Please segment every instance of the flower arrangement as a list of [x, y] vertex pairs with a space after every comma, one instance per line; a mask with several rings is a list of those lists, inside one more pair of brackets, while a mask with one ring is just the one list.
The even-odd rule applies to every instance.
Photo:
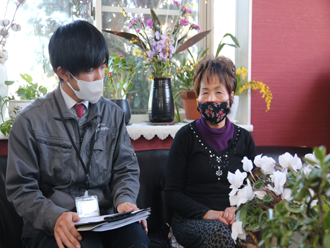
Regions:
[[102, 30], [124, 38], [140, 48], [139, 54], [143, 54], [146, 60], [146, 66], [150, 66], [152, 69], [150, 79], [157, 78], [166, 78], [171, 77], [171, 74], [174, 70], [171, 61], [174, 55], [187, 49], [205, 37], [211, 30], [202, 32], [188, 39], [187, 38], [189, 31], [194, 30], [201, 30], [198, 25], [190, 23], [188, 19], [192, 11], [189, 4], [181, 6], [177, 1], [172, 1], [177, 7], [180, 13], [179, 17], [172, 29], [162, 26], [158, 17], [152, 8], [150, 8], [151, 14], [151, 18], [144, 22], [140, 16], [133, 19], [129, 18], [123, 7], [121, 12], [122, 12], [129, 22], [128, 28], [134, 31], [135, 34], [124, 32]]
[[270, 109], [270, 105], [273, 98], [272, 94], [268, 86], [262, 82], [253, 80], [249, 82], [243, 83], [242, 82], [245, 78], [247, 74], [248, 70], [243, 67], [239, 67], [236, 72], [237, 82], [237, 87], [235, 93], [235, 95], [239, 95], [246, 91], [250, 89], [251, 89], [253, 93], [255, 90], [260, 90], [261, 95], [262, 93], [262, 98], [265, 98], [265, 101], [267, 105], [266, 108], [266, 112]]
[[136, 63], [134, 57], [126, 57], [126, 58], [122, 55], [118, 56], [117, 54], [112, 54], [110, 57], [108, 66], [105, 68], [105, 72], [108, 78], [104, 80], [104, 95], [106, 95], [110, 92], [113, 99], [118, 99], [116, 100], [122, 99], [129, 93], [133, 93], [139, 90], [132, 90], [133, 84], [132, 80], [137, 71], [141, 68], [142, 61]]
[[6, 19], [6, 14], [9, 2], [9, 0], [7, 3], [5, 12], [4, 17], [4, 19], [0, 19], [0, 47], [1, 45], [0, 54], [0, 63], [3, 64], [8, 60], [8, 53], [6, 49], [5, 48], [6, 43], [9, 36], [9, 29], [10, 29], [16, 32], [21, 30], [21, 25], [17, 23], [15, 23], [15, 18], [18, 8], [22, 5], [26, 3], [26, 0], [17, 0], [16, 7], [12, 20]]
[[[314, 148], [314, 154], [306, 154], [304, 159], [306, 162], [303, 166], [301, 159], [288, 153], [279, 156], [279, 164], [276, 164], [274, 160], [268, 157], [259, 155], [255, 157], [254, 162], [257, 168], [253, 169], [252, 161], [244, 157], [242, 161], [245, 172], [236, 171], [235, 174], [229, 172], [228, 177], [232, 190], [229, 195], [230, 205], [237, 205], [236, 214], [236, 221], [232, 226], [232, 237], [235, 241], [239, 237], [241, 246], [248, 244], [243, 241], [246, 237], [246, 231], [253, 237], [252, 231], [256, 231], [261, 229], [263, 232], [261, 243], [254, 239], [255, 245], [259, 247], [266, 243], [267, 247], [273, 247], [271, 244], [273, 237], [277, 242], [277, 247], [287, 247], [294, 243], [299, 244], [301, 248], [311, 248], [330, 247], [330, 161], [330, 155], [326, 155], [326, 151], [324, 147]], [[297, 231], [300, 235], [300, 240], [297, 240]], [[245, 185], [242, 184], [245, 179]]]

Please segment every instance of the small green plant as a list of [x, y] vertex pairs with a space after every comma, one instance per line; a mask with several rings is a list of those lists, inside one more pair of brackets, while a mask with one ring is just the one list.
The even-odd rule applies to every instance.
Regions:
[[137, 64], [134, 57], [126, 57], [126, 58], [122, 55], [118, 56], [117, 54], [111, 54], [108, 67], [106, 67], [105, 72], [107, 75], [107, 79], [105, 79], [104, 90], [104, 95], [108, 95], [109, 92], [113, 99], [122, 99], [129, 93], [133, 93], [138, 91], [138, 89], [133, 90], [132, 88], [134, 84], [132, 80], [137, 71], [137, 70], [141, 69], [142, 59]]
[[1, 124], [0, 127], [1, 132], [6, 136], [10, 135], [9, 134], [14, 121], [13, 119], [10, 119], [6, 121]]
[[[38, 88], [38, 83], [33, 83], [33, 79], [30, 75], [26, 74], [20, 74], [21, 78], [27, 82], [27, 85], [19, 86], [18, 90], [15, 92], [20, 98], [20, 100], [34, 100], [44, 95], [46, 95], [47, 91], [47, 88], [43, 86], [39, 86]], [[8, 86], [9, 86], [16, 82], [14, 81], [7, 81], [4, 83]]]

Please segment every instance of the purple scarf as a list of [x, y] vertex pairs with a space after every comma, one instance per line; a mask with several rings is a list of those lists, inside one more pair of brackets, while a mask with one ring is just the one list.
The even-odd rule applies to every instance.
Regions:
[[227, 117], [226, 122], [224, 127], [218, 129], [209, 127], [208, 125], [202, 116], [196, 121], [196, 127], [197, 129], [206, 141], [214, 150], [219, 152], [227, 148], [229, 140], [233, 139], [234, 133], [234, 126]]

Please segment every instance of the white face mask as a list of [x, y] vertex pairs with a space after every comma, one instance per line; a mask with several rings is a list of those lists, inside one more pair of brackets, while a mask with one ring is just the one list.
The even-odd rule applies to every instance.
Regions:
[[78, 91], [74, 90], [72, 86], [71, 86], [69, 82], [67, 82], [68, 85], [73, 91], [78, 98], [82, 100], [86, 100], [93, 104], [95, 104], [100, 98], [102, 94], [103, 90], [103, 77], [102, 79], [90, 82], [76, 79], [71, 73], [70, 74], [77, 82], [77, 84], [80, 90]]

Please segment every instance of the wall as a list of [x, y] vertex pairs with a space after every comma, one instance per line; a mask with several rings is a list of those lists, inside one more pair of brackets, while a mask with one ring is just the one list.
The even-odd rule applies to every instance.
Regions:
[[330, 0], [253, 0], [252, 35], [252, 79], [257, 79], [267, 84], [272, 91], [274, 98], [272, 102], [270, 111], [265, 112], [266, 106], [264, 101], [256, 91], [252, 96], [251, 121], [254, 127], [253, 135], [256, 145], [305, 146], [311, 147], [325, 145], [330, 153], [330, 25]]

